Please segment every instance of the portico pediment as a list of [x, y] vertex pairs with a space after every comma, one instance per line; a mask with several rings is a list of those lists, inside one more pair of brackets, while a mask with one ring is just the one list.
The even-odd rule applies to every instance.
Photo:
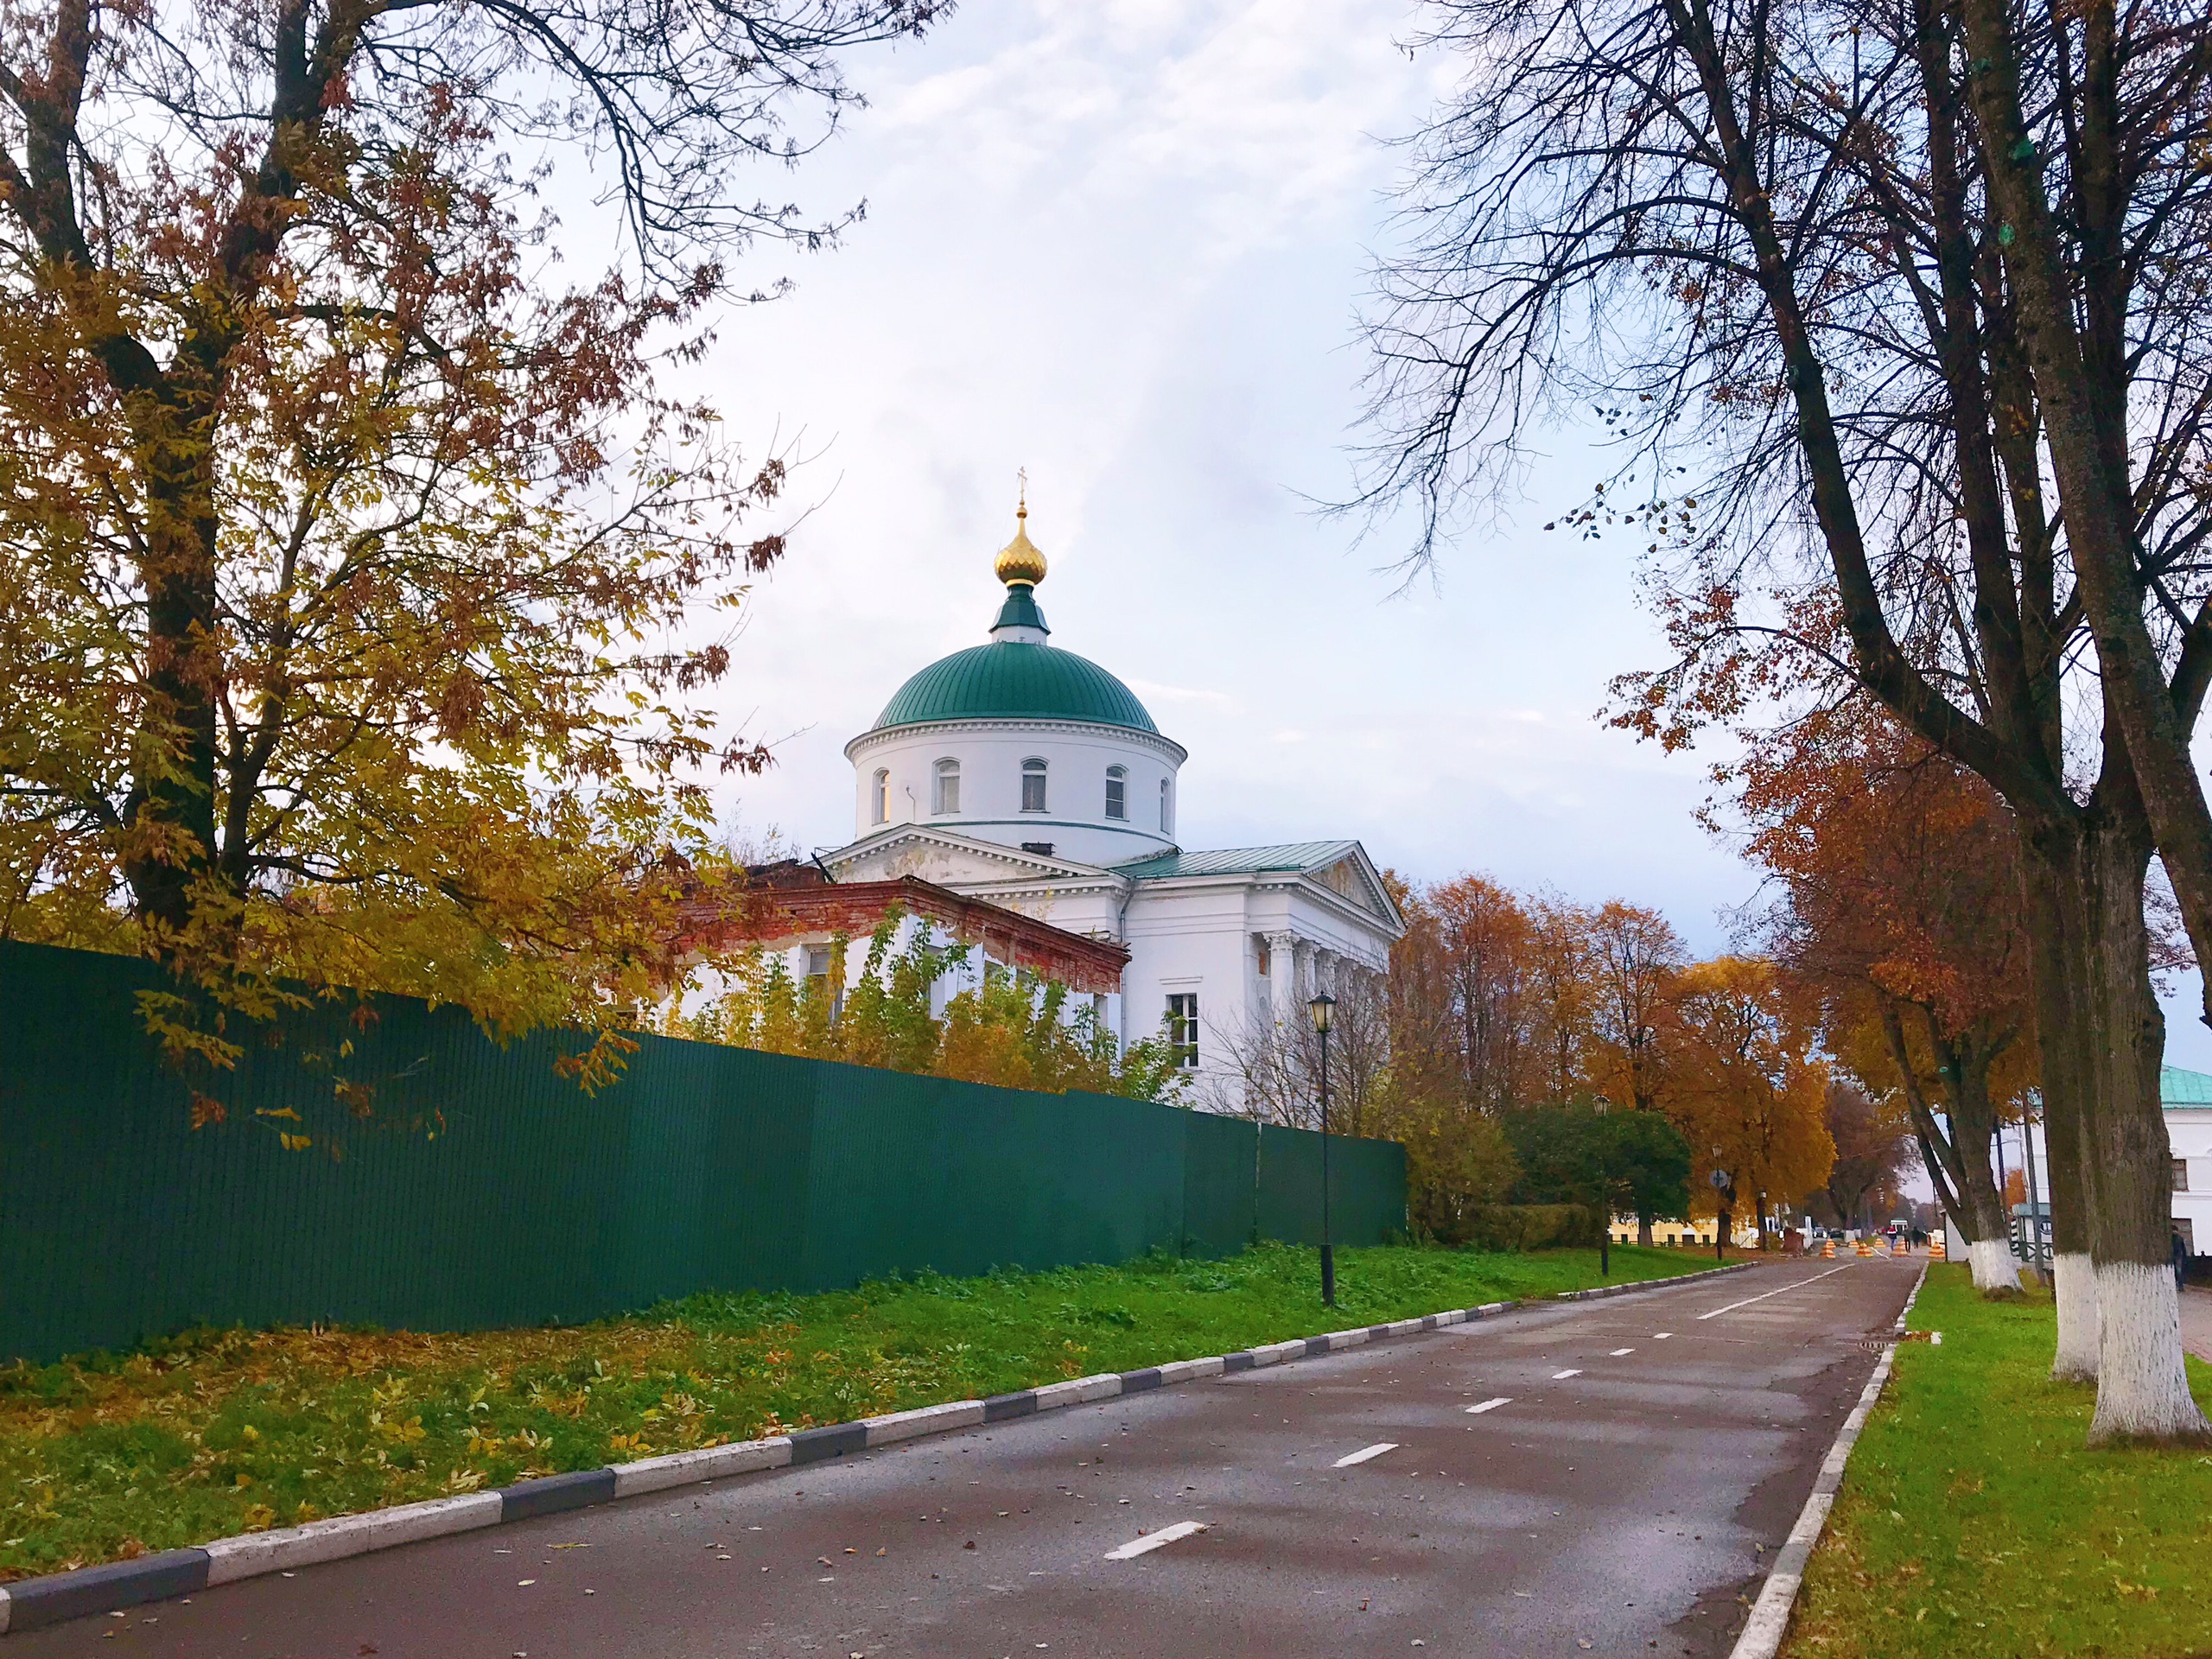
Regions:
[[907, 875], [960, 890], [984, 884], [1047, 880], [1056, 878], [1073, 880], [1114, 879], [1095, 867], [972, 838], [938, 828], [910, 824], [893, 826], [822, 857], [823, 863], [839, 881], [894, 880]]

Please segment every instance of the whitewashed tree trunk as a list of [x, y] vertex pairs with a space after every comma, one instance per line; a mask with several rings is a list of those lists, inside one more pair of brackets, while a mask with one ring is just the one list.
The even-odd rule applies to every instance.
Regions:
[[2009, 1240], [2000, 1237], [1985, 1237], [1969, 1243], [1969, 1257], [1975, 1289], [1985, 1294], [2018, 1293], [2020, 1289], [2018, 1259], [2012, 1253]]
[[2124, 1441], [2183, 1442], [2212, 1438], [2188, 1387], [2180, 1346], [2177, 1291], [2171, 1268], [2120, 1262], [2103, 1263], [2095, 1272], [2101, 1330], [2098, 1401], [2088, 1441], [2093, 1446]]
[[2050, 1375], [2053, 1382], [2094, 1383], [2098, 1376], [2100, 1328], [2096, 1274], [2087, 1250], [2054, 1252], [2054, 1279], [2057, 1319], [2057, 1341]]
[[2099, 1313], [2098, 1394], [2088, 1442], [2093, 1446], [2123, 1441], [2195, 1446], [2212, 1441], [2212, 1428], [2187, 1389], [2170, 1253], [2171, 1201], [2170, 1147], [2158, 1097], [2165, 1022], [2151, 987], [2143, 888], [2150, 852], [2146, 835], [2126, 828], [2123, 821], [2082, 836], [2071, 863], [2070, 899], [2078, 923], [2075, 934], [2082, 1081], [2081, 1167]]

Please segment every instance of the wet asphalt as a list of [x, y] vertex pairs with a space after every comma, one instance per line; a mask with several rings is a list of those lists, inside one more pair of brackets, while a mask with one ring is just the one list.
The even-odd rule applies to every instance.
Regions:
[[[0, 1639], [0, 1659], [130, 1653], [188, 1659], [550, 1659], [773, 1656], [1088, 1659], [1099, 1656], [1725, 1656], [1919, 1270], [1919, 1261], [1798, 1262], [1601, 1302], [1541, 1306], [1481, 1323], [891, 1447], [845, 1461], [751, 1475], [200, 1592], [193, 1598]], [[1187, 1522], [1201, 1529], [1125, 1560], [1108, 1556]], [[1339, 1468], [1337, 1460], [1384, 1443], [1392, 1448]]]

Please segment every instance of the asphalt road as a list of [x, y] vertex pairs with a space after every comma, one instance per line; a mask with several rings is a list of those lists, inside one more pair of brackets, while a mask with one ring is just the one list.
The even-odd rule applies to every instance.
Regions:
[[236, 1584], [112, 1617], [0, 1639], [0, 1659], [124, 1654], [247, 1659], [560, 1659], [753, 1655], [984, 1659], [1173, 1655], [1241, 1656], [1707, 1656], [1725, 1655], [1918, 1271], [1918, 1262], [1797, 1262], [1603, 1302], [1549, 1306], [1450, 1330], [891, 1447], [848, 1461], [759, 1474]]

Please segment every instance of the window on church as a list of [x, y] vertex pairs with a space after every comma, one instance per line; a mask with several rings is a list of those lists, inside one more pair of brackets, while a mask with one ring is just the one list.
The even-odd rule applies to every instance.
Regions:
[[1109, 819], [1125, 820], [1128, 817], [1126, 795], [1127, 769], [1118, 765], [1107, 768], [1105, 793], [1105, 815]]
[[1166, 1025], [1171, 1054], [1176, 1065], [1185, 1069], [1195, 1069], [1198, 1064], [1198, 1001], [1197, 993], [1179, 993], [1167, 995]]
[[1046, 810], [1046, 763], [1043, 759], [1032, 759], [1024, 760], [1021, 766], [1021, 810], [1025, 812], [1043, 812]]
[[877, 825], [884, 824], [887, 820], [888, 796], [888, 770], [878, 770], [873, 776], [871, 792], [871, 823]]
[[957, 814], [960, 810], [960, 766], [955, 759], [941, 759], [935, 763], [932, 811], [936, 814]]
[[1255, 941], [1257, 972], [1260, 976], [1269, 976], [1271, 970], [1271, 948], [1264, 938]]
[[1164, 835], [1171, 835], [1173, 831], [1172, 789], [1171, 780], [1162, 779], [1160, 790], [1160, 830]]

